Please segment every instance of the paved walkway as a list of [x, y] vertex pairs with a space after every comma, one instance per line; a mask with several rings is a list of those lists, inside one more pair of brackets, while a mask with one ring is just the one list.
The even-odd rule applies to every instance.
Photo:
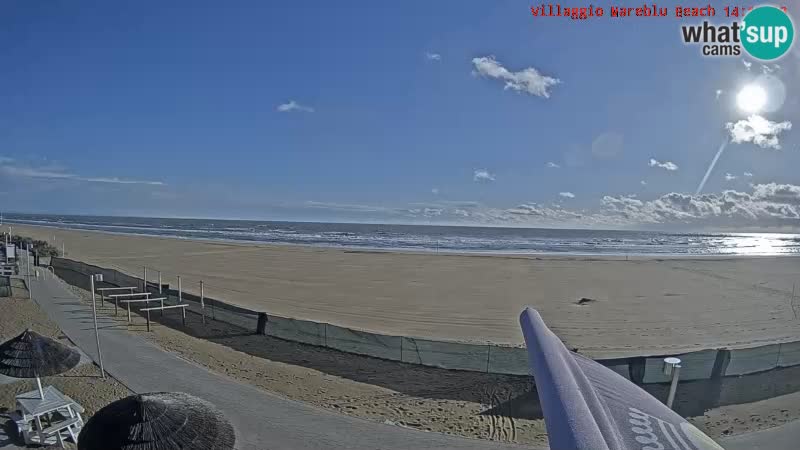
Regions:
[[726, 450], [793, 450], [799, 448], [798, 442], [800, 441], [800, 421], [794, 421], [777, 427], [745, 434], [721, 440], [720, 443]]
[[[108, 372], [135, 392], [181, 391], [206, 399], [221, 409], [232, 422], [236, 430], [238, 449], [435, 449], [520, 449], [525, 447], [459, 438], [436, 433], [429, 433], [376, 423], [333, 413], [308, 405], [286, 399], [209, 371], [205, 368], [166, 352], [140, 337], [121, 329], [109, 318], [98, 318], [104, 364]], [[60, 281], [48, 276], [41, 276], [32, 283], [34, 299], [60, 327], [65, 334], [93, 359], [97, 356], [91, 309], [80, 303], [77, 297]]]

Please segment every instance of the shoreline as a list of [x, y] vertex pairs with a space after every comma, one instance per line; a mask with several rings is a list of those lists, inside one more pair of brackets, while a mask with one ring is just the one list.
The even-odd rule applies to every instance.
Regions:
[[375, 253], [452, 256], [465, 256], [530, 259], [563, 260], [602, 260], [619, 261], [648, 260], [716, 260], [778, 258], [800, 258], [800, 253], [750, 254], [733, 253], [727, 254], [655, 253], [598, 253], [530, 251], [507, 252], [488, 250], [443, 250], [419, 248], [354, 246], [283, 242], [268, 242], [255, 240], [191, 237], [176, 235], [166, 235], [124, 232], [74, 227], [61, 227], [51, 224], [46, 225], [22, 223], [6, 220], [3, 225], [7, 223], [22, 227], [30, 227], [69, 231], [100, 233], [115, 235], [200, 242], [209, 244], [220, 243], [235, 245], [270, 247], [299, 247], [304, 248], [338, 250], [350, 253]]

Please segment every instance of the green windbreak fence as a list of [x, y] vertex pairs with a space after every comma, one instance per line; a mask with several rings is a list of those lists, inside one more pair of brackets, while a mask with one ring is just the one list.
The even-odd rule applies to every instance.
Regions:
[[10, 277], [6, 276], [0, 276], [0, 297], [10, 297], [11, 295]]

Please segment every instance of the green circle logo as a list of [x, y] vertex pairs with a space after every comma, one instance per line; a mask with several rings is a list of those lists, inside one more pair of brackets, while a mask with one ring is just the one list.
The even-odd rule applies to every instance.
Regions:
[[785, 54], [791, 46], [794, 38], [794, 28], [791, 19], [786, 12], [779, 8], [771, 6], [761, 6], [750, 11], [743, 19], [740, 34], [741, 41], [744, 48], [751, 56], [757, 59], [767, 61], [779, 58]]

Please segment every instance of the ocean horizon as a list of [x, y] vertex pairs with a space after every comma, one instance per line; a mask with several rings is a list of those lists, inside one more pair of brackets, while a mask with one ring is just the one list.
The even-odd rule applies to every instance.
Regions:
[[533, 228], [517, 228], [450, 225], [412, 225], [213, 219], [163, 218], [15, 213], [4, 215], [4, 223], [47, 226], [69, 229], [100, 231], [136, 235], [196, 239], [342, 248], [513, 254], [636, 255], [745, 255], [760, 256], [800, 254], [800, 234], [788, 233], [683, 232]]

